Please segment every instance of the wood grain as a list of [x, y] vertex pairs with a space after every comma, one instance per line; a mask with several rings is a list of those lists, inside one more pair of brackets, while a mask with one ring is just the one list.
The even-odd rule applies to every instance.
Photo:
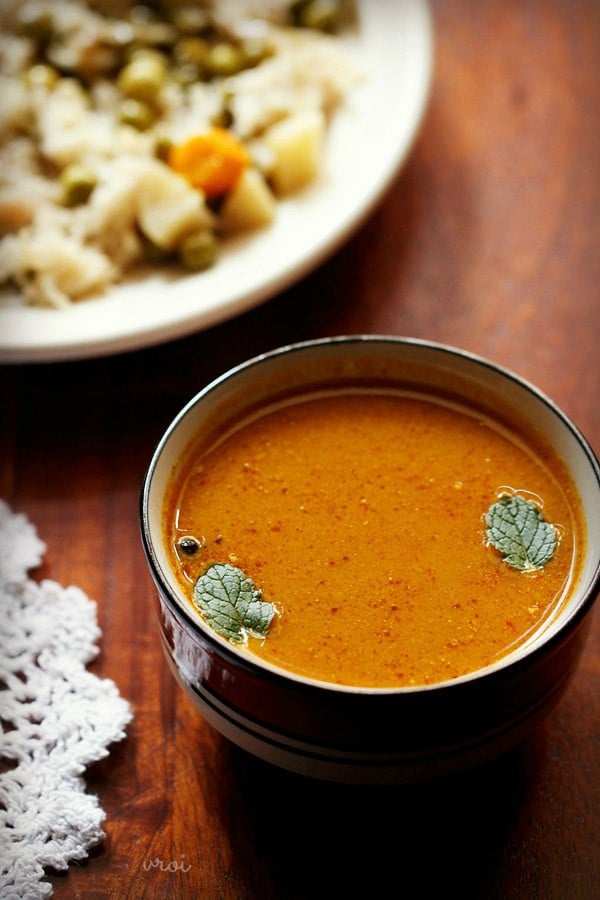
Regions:
[[456, 893], [463, 898], [592, 900], [600, 895], [600, 621], [598, 617], [576, 678], [557, 710], [522, 748], [482, 769], [431, 785], [399, 789], [352, 788], [309, 782], [272, 769], [232, 747], [200, 719], [175, 684], [162, 657], [152, 613], [152, 588], [140, 545], [137, 520], [140, 484], [155, 441], [182, 404], [211, 378], [243, 359], [293, 340], [343, 333], [375, 332], [435, 339], [490, 357], [536, 383], [569, 413], [600, 452], [600, 295], [600, 5], [594, 0], [463, 0], [462, 4], [432, 0], [437, 42], [434, 86], [424, 126], [407, 164], [374, 214], [348, 244], [304, 281], [240, 318], [174, 343], [118, 357], [65, 364], [2, 367], [1, 496], [32, 519], [49, 548], [37, 576], [78, 585], [97, 601], [103, 651], [91, 667], [99, 676], [113, 678], [136, 712], [126, 740], [87, 773], [87, 784], [106, 812], [106, 841], [82, 864], [50, 878], [56, 898], [201, 898], [205, 900], [281, 900], [352, 896], [403, 896], [413, 878], [422, 897]]

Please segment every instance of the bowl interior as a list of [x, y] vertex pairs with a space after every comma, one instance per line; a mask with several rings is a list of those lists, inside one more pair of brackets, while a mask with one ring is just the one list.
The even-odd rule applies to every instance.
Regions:
[[201, 436], [209, 447], [213, 436], [252, 411], [293, 392], [334, 388], [356, 384], [408, 389], [423, 388], [473, 404], [516, 425], [536, 430], [564, 461], [579, 492], [587, 530], [587, 545], [578, 581], [568, 603], [525, 643], [491, 668], [503, 666], [549, 638], [572, 617], [597, 586], [600, 569], [600, 471], [594, 453], [576, 427], [548, 398], [519, 378], [489, 362], [449, 347], [413, 340], [367, 336], [329, 339], [286, 347], [252, 360], [223, 375], [196, 395], [178, 415], [159, 444], [148, 469], [142, 497], [142, 527], [146, 548], [162, 585], [203, 631], [208, 629], [182, 596], [164, 548], [162, 528], [163, 502], [167, 486], [190, 447]]

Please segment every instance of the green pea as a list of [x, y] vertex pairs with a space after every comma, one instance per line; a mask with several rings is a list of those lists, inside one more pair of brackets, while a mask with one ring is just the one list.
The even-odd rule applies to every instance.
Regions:
[[120, 122], [142, 131], [146, 130], [154, 124], [155, 118], [154, 111], [149, 104], [132, 98], [127, 98], [120, 104], [118, 113]]
[[308, 2], [303, 2], [296, 4], [295, 15], [296, 22], [299, 26], [316, 30], [325, 31], [329, 32], [335, 30], [338, 21], [339, 7], [337, 0], [308, 0]]
[[97, 183], [96, 177], [90, 169], [82, 164], [75, 163], [65, 168], [61, 174], [60, 180], [61, 184], [62, 194], [61, 198], [63, 205], [71, 207], [83, 204], [87, 201], [95, 188]]
[[236, 74], [244, 68], [244, 56], [241, 48], [233, 44], [224, 42], [220, 42], [215, 44], [207, 50], [205, 61], [205, 67], [209, 74], [215, 77], [226, 77]]
[[196, 271], [201, 271], [211, 267], [216, 261], [218, 253], [218, 244], [215, 236], [210, 230], [204, 230], [191, 234], [184, 238], [178, 249], [179, 256], [182, 262], [188, 269]]
[[129, 98], [148, 103], [155, 102], [165, 81], [166, 65], [160, 54], [148, 52], [141, 52], [132, 58], [130, 62], [123, 68], [119, 74], [117, 83], [120, 90]]

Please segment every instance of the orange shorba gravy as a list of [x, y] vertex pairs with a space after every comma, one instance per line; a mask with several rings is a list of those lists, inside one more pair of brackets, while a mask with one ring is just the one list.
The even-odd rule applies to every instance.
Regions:
[[[278, 611], [265, 639], [250, 638], [248, 649], [267, 662], [315, 679], [351, 686], [394, 687], [441, 682], [491, 664], [526, 640], [562, 603], [576, 574], [584, 532], [578, 495], [560, 460], [530, 437], [525, 440], [477, 412], [422, 395], [361, 391], [312, 396], [282, 404], [239, 425], [201, 455], [192, 455], [171, 488], [165, 512], [166, 537], [173, 567], [191, 604], [192, 586], [199, 574], [214, 562], [231, 563], [244, 571]], [[560, 540], [553, 558], [543, 569], [528, 574], [509, 567], [486, 541], [485, 514], [502, 489], [532, 493], [541, 499], [545, 519], [559, 527]], [[203, 543], [199, 552], [190, 559], [177, 550], [177, 539], [191, 534]]]

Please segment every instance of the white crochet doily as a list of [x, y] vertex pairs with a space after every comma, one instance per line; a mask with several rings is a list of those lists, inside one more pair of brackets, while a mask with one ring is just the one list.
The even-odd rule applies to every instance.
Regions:
[[0, 897], [4, 900], [31, 900], [51, 895], [53, 887], [44, 879], [45, 867], [64, 871], [71, 861], [84, 859], [89, 849], [105, 837], [101, 825], [105, 817], [96, 796], [87, 793], [83, 775], [87, 765], [108, 755], [108, 745], [125, 737], [124, 728], [132, 717], [130, 706], [120, 695], [113, 681], [99, 678], [86, 670], [86, 664], [98, 654], [96, 643], [102, 634], [97, 626], [96, 605], [77, 587], [64, 588], [49, 579], [38, 584], [27, 577], [28, 570], [39, 564], [46, 548], [25, 516], [16, 514], [0, 499], [0, 791]]

